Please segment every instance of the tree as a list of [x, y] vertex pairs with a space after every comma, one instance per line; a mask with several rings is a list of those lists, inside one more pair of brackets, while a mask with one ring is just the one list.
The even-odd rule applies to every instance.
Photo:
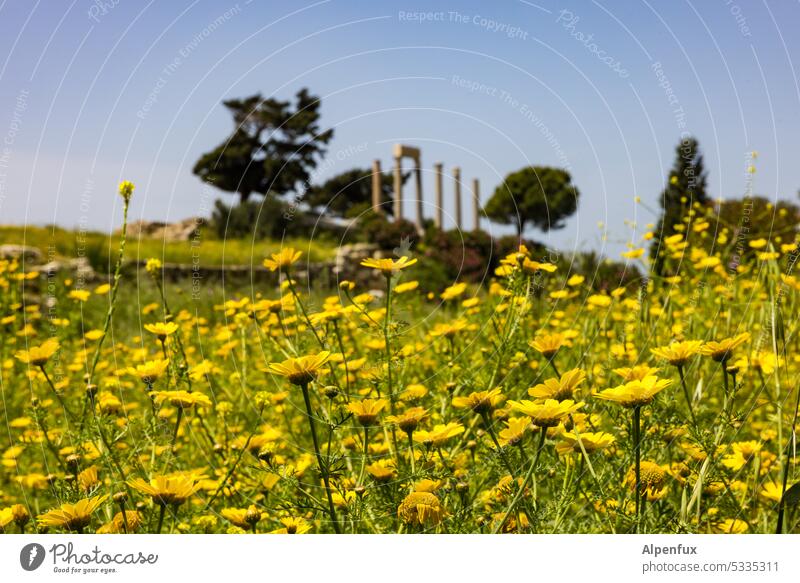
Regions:
[[651, 249], [651, 256], [654, 260], [654, 270], [659, 274], [663, 265], [663, 259], [659, 254], [661, 240], [676, 233], [675, 225], [680, 224], [684, 216], [695, 204], [704, 205], [709, 202], [706, 190], [707, 182], [707, 175], [698, 141], [692, 137], [685, 137], [676, 148], [676, 158], [661, 197], [660, 201], [663, 211], [656, 230]]
[[227, 192], [238, 193], [244, 203], [252, 193], [282, 195], [307, 182], [333, 135], [333, 130], [319, 131], [320, 100], [303, 88], [297, 93], [294, 109], [289, 101], [280, 101], [272, 98], [264, 99], [258, 94], [242, 99], [234, 99], [223, 102], [233, 116], [235, 127], [230, 136], [213, 150], [201, 156], [192, 171], [203, 180]]
[[507, 175], [503, 183], [497, 187], [483, 210], [489, 218], [502, 224], [515, 224], [519, 237], [529, 222], [544, 232], [565, 227], [564, 221], [576, 211], [579, 191], [571, 182], [571, 176], [567, 171], [558, 168], [533, 166], [527, 167]]
[[[373, 173], [371, 169], [354, 168], [339, 174], [327, 180], [321, 185], [312, 187], [307, 193], [306, 202], [312, 207], [325, 207], [325, 211], [340, 216], [355, 216], [372, 205], [372, 177]], [[391, 173], [384, 173], [381, 177], [381, 194], [382, 208], [385, 213], [391, 215], [393, 210], [392, 205], [384, 203], [392, 202], [393, 196], [393, 179]], [[407, 172], [403, 178], [404, 182], [408, 176]]]

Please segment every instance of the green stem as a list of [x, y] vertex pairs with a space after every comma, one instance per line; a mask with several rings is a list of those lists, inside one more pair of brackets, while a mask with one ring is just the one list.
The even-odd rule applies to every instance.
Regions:
[[641, 486], [640, 464], [641, 460], [640, 433], [640, 420], [641, 406], [636, 406], [633, 410], [633, 421], [632, 425], [633, 441], [635, 461], [635, 499], [636, 521], [636, 530], [638, 534], [639, 527]]
[[129, 534], [129, 529], [127, 517], [125, 507], [125, 503], [121, 501], [120, 506], [122, 515], [123, 523], [123, 530], [125, 534]]
[[369, 427], [364, 425], [364, 437], [362, 461], [358, 481], [359, 486], [363, 485], [364, 478], [366, 465], [366, 461], [368, 456], [369, 438]]
[[696, 417], [693, 408], [692, 399], [686, 383], [683, 367], [681, 364], [677, 366], [683, 390], [687, 404], [688, 409], [691, 417], [694, 428], [697, 433], [699, 425], [698, 426]]
[[410, 461], [411, 472], [412, 476], [415, 474], [415, 457], [413, 437], [413, 433], [410, 431], [407, 433], [409, 445]]
[[160, 534], [162, 529], [163, 523], [164, 518], [166, 510], [166, 505], [164, 504], [160, 504], [159, 517], [158, 519], [157, 534]]
[[337, 519], [331, 491], [328, 470], [321, 456], [317, 434], [313, 415], [307, 383], [302, 383], [301, 386], [310, 427], [315, 454], [320, 472], [322, 475], [327, 497], [330, 515], [334, 530], [337, 534], [341, 534]]
[[348, 362], [341, 333], [338, 324], [338, 322], [334, 319], [333, 324], [334, 330], [338, 345], [340, 351], [342, 355], [346, 378], [345, 379], [345, 384], [347, 392], [346, 397], [349, 401], [350, 387], [350, 374]]
[[64, 411], [65, 417], [70, 420], [73, 416], [72, 412], [68, 409], [63, 398], [54, 385], [43, 364], [39, 367], [41, 371], [44, 375], [48, 384]]
[[[383, 330], [385, 349], [385, 353], [387, 368], [387, 384], [391, 415], [395, 415], [395, 397], [393, 388], [392, 365], [392, 360], [389, 328], [391, 317], [391, 274], [386, 274], [386, 285], [385, 312], [383, 326]], [[393, 424], [391, 429], [393, 449], [396, 456], [398, 452], [398, 448], [396, 434], [396, 429]]]
[[496, 451], [512, 478], [513, 478], [515, 473], [497, 438], [494, 430], [489, 418], [488, 413], [482, 413], [481, 415], [486, 429], [495, 445]]
[[541, 454], [545, 444], [547, 429], [541, 426], [539, 442], [534, 459], [519, 488], [511, 502], [507, 508], [501, 520], [492, 533], [496, 534], [500, 531], [510, 515], [514, 512], [515, 508], [522, 496], [527, 485], [531, 479], [536, 468]]
[[248, 450], [249, 445], [258, 429], [264, 409], [264, 405], [261, 405], [257, 418], [253, 428], [248, 436], [235, 461], [215, 491], [206, 503], [204, 507], [204, 511], [208, 510], [213, 502], [217, 497], [233, 474], [245, 452]]
[[179, 429], [183, 414], [183, 407], [178, 407], [177, 416], [175, 426], [172, 437], [170, 449], [170, 452], [174, 455], [175, 448], [178, 435]]

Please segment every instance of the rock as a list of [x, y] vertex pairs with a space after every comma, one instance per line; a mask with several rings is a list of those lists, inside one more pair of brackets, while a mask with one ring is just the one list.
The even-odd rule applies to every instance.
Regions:
[[5, 244], [0, 246], [0, 258], [11, 259], [22, 259], [27, 262], [32, 262], [34, 263], [41, 262], [43, 255], [42, 251], [37, 248], [23, 245]]
[[340, 246], [337, 250], [337, 254], [334, 261], [333, 273], [340, 276], [351, 273], [358, 268], [361, 261], [366, 258], [374, 255], [377, 250], [377, 246], [369, 243], [357, 243]]
[[76, 279], [88, 281], [94, 280], [96, 276], [96, 273], [86, 257], [77, 257], [79, 258], [70, 259], [68, 263], [69, 268], [74, 271]]
[[192, 239], [197, 233], [199, 229], [204, 223], [206, 219], [194, 217], [173, 223], [166, 223], [155, 221], [147, 221], [143, 220], [133, 222], [128, 225], [128, 237], [133, 238], [147, 238], [162, 239], [168, 241], [186, 241]]
[[64, 263], [58, 260], [54, 260], [38, 268], [38, 270], [48, 276], [52, 275], [64, 269], [65, 267]]

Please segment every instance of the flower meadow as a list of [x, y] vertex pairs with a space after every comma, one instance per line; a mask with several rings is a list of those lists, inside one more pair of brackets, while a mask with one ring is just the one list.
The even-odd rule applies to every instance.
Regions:
[[[482, 286], [458, 282], [433, 292], [414, 276], [424, 260], [407, 255], [364, 259], [358, 267], [378, 282], [367, 289], [347, 280], [325, 293], [312, 292], [301, 274], [303, 251], [287, 247], [262, 259], [280, 282], [272, 287], [254, 285], [201, 307], [165, 283], [156, 257], [134, 278], [124, 270], [126, 234], [123, 225], [111, 279], [103, 284], [51, 278], [14, 260], [0, 260], [0, 315], [3, 434], [0, 442], [0, 529], [7, 533], [763, 533], [797, 532], [800, 519], [796, 438], [800, 369], [795, 320], [800, 282], [793, 274], [797, 244], [749, 239], [708, 248], [708, 238], [725, 236], [687, 213], [682, 229], [662, 241], [663, 274], [655, 275], [641, 248], [626, 253], [646, 275], [623, 286], [597, 290], [590, 278], [549, 262], [524, 246], [505, 257]], [[127, 210], [135, 187], [126, 181], [118, 188]], [[32, 285], [47, 291], [38, 301], [31, 298]]]

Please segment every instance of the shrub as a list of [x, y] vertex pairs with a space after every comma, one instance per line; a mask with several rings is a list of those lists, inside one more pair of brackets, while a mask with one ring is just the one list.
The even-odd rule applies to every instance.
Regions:
[[268, 196], [259, 201], [248, 201], [229, 206], [220, 200], [215, 201], [215, 206], [208, 224], [219, 238], [252, 238], [257, 239], [274, 238], [279, 239], [285, 236], [295, 235], [301, 228], [289, 213], [290, 209], [289, 205], [271, 196]]
[[446, 276], [451, 283], [455, 280], [473, 282], [479, 282], [491, 277], [500, 259], [494, 241], [490, 235], [482, 231], [460, 231], [456, 230], [446, 231], [433, 229], [428, 231], [425, 241], [425, 255], [429, 262], [438, 263], [444, 267]]
[[419, 241], [420, 237], [416, 227], [413, 223], [404, 219], [396, 221], [389, 221], [381, 215], [370, 213], [364, 217], [364, 222], [355, 229], [361, 231], [365, 240], [378, 246], [381, 250], [390, 251], [412, 247], [414, 243]]

